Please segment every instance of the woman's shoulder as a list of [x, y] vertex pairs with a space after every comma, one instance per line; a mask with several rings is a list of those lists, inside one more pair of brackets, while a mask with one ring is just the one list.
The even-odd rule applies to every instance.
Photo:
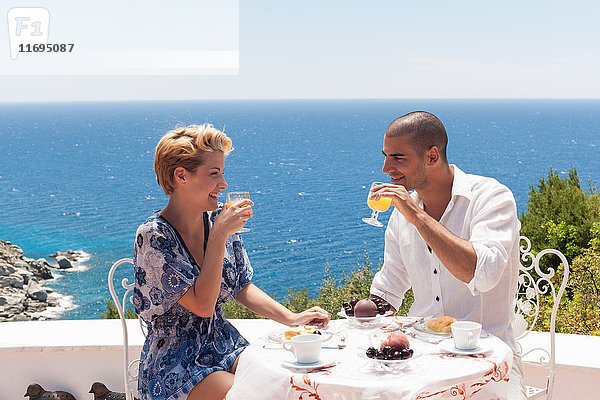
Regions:
[[155, 211], [147, 218], [145, 222], [138, 227], [136, 232], [136, 236], [143, 235], [143, 236], [152, 235], [165, 236], [170, 237], [172, 236], [169, 228], [168, 223], [164, 218], [162, 218], [159, 211]]

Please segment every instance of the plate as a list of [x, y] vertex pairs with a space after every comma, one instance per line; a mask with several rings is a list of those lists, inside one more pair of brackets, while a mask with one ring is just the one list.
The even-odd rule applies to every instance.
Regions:
[[441, 352], [446, 352], [455, 354], [460, 355], [470, 355], [486, 353], [492, 351], [492, 342], [482, 339], [479, 340], [478, 345], [475, 349], [466, 350], [464, 349], [459, 349], [455, 347], [453, 339], [445, 339], [439, 344]]
[[282, 360], [281, 364], [285, 367], [290, 368], [301, 370], [312, 370], [336, 365], [336, 360], [329, 358], [325, 358], [327, 359], [322, 358], [318, 362], [309, 364], [299, 363], [295, 360], [288, 359]]
[[402, 360], [382, 360], [368, 357], [366, 354], [366, 348], [362, 347], [357, 347], [357, 355], [363, 359], [371, 361], [375, 363], [389, 365], [403, 364], [408, 362], [416, 358], [421, 356], [423, 353], [417, 351], [413, 349], [413, 356], [410, 358]]
[[382, 315], [378, 314], [373, 317], [357, 317], [347, 316], [343, 310], [340, 310], [337, 315], [348, 320], [351, 324], [358, 325], [373, 325], [377, 323], [381, 318], [391, 316], [394, 314], [391, 310]]
[[[285, 331], [291, 329], [287, 329], [285, 330], [279, 330], [271, 332], [268, 336], [269, 340], [280, 343], [282, 343], [287, 340], [285, 337]], [[323, 342], [325, 342], [331, 339], [333, 335], [331, 332], [322, 329], [318, 329], [321, 333], [323, 336]], [[304, 334], [313, 334], [311, 333], [301, 333]]]
[[417, 322], [412, 326], [415, 330], [420, 332], [438, 336], [443, 337], [450, 337], [452, 336], [450, 332], [441, 332], [435, 331], [431, 329], [427, 326], [427, 322], [428, 320], [424, 321], [421, 321]]

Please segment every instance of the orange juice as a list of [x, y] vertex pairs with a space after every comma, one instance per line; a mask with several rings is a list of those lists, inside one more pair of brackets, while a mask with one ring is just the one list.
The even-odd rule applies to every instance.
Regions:
[[[235, 203], [232, 202], [228, 202], [230, 203], [226, 203], [225, 208], [228, 209]], [[247, 207], [250, 205], [244, 205], [241, 207]], [[238, 201], [242, 201], [240, 200], [235, 200]]]
[[374, 210], [381, 212], [383, 212], [387, 211], [391, 204], [392, 199], [390, 198], [381, 198], [378, 200], [374, 200], [368, 199], [367, 202], [368, 207], [369, 207]]

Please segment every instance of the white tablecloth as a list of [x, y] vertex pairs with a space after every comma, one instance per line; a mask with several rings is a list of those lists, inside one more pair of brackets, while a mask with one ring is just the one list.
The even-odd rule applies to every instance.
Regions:
[[249, 346], [241, 355], [232, 388], [227, 395], [227, 400], [310, 399], [321, 400], [374, 399], [505, 399], [508, 376], [512, 363], [512, 350], [494, 335], [480, 341], [492, 345], [492, 351], [485, 354], [464, 356], [441, 352], [439, 344], [428, 343], [417, 338], [410, 338], [411, 348], [422, 355], [393, 368], [389, 368], [358, 355], [357, 347], [370, 347], [369, 337], [375, 333], [381, 333], [408, 321], [405, 317], [384, 318], [382, 326], [372, 329], [358, 329], [349, 326], [346, 320], [331, 321], [328, 331], [337, 333], [324, 346], [336, 345], [339, 341], [338, 335], [347, 334], [346, 348], [342, 350], [334, 349], [323, 349], [321, 359], [335, 361], [336, 365], [312, 371], [301, 371], [283, 367], [282, 360], [293, 360], [293, 355], [268, 340], [268, 335]]

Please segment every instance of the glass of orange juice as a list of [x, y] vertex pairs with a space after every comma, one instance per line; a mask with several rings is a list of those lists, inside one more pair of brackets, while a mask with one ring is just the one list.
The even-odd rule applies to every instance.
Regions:
[[[228, 192], [226, 198], [226, 206], [225, 204], [226, 209], [230, 208], [233, 203], [246, 199], [250, 199], [250, 195], [249, 192]], [[247, 228], [243, 227], [236, 233], [241, 233], [250, 232], [251, 230]], [[248, 206], [243, 206], [246, 207]]]
[[379, 227], [383, 227], [383, 224], [378, 220], [378, 216], [379, 212], [384, 212], [388, 210], [391, 204], [392, 198], [381, 198], [377, 200], [370, 199], [372, 193], [371, 190], [373, 187], [384, 184], [381, 182], [373, 182], [370, 186], [367, 199], [367, 205], [372, 209], [372, 213], [370, 217], [361, 219], [362, 221], [373, 226]]

